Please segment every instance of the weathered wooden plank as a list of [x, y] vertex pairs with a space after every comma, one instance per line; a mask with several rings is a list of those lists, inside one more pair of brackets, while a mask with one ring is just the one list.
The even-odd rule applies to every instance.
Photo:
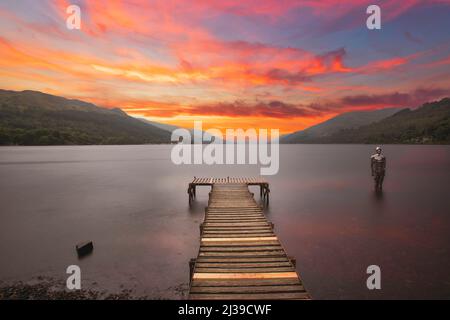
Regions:
[[269, 262], [263, 262], [259, 261], [242, 263], [228, 263], [221, 261], [219, 262], [196, 262], [196, 267], [199, 268], [256, 268], [279, 267], [292, 267], [291, 263], [287, 261]]
[[262, 218], [266, 219], [266, 217], [261, 213], [256, 212], [254, 213], [246, 213], [242, 212], [240, 213], [233, 214], [219, 213], [207, 213], [207, 215], [205, 218], [209, 219], [214, 218], [220, 218], [224, 219], [233, 218], [243, 218], [247, 217], [252, 218]]
[[245, 214], [247, 213], [231, 214], [223, 214], [225, 213], [219, 214], [215, 214], [207, 213], [207, 217], [204, 218], [209, 219], [234, 219], [257, 218], [266, 219], [263, 214], [259, 213]]
[[199, 256], [205, 256], [226, 257], [256, 257], [256, 256], [260, 257], [281, 256], [286, 256], [283, 249], [278, 251], [269, 251], [263, 252], [259, 251], [239, 252], [233, 252], [229, 253], [225, 252], [203, 251], [199, 251]]
[[232, 220], [251, 219], [262, 219], [266, 220], [266, 218], [261, 214], [256, 214], [248, 215], [250, 214], [234, 215], [212, 215], [208, 214], [205, 218], [205, 220], [218, 220], [216, 219], [223, 220]]
[[236, 238], [227, 236], [227, 234], [223, 234], [222, 238], [211, 238], [204, 234], [202, 239], [201, 237], [201, 245], [212, 245], [213, 242], [219, 245], [263, 245], [264, 242], [269, 245], [280, 244], [276, 236], [275, 235], [259, 237], [252, 236], [242, 237]]
[[236, 241], [254, 242], [267, 241], [278, 241], [278, 238], [275, 236], [271, 237], [256, 237], [240, 238], [236, 238], [226, 237], [228, 238], [215, 239], [205, 238], [205, 237], [200, 240], [203, 242], [226, 242], [228, 243]]
[[297, 272], [276, 272], [256, 273], [252, 272], [240, 273], [202, 273], [194, 272], [193, 277], [194, 281], [196, 279], [271, 279], [294, 278], [298, 278]]
[[[224, 234], [207, 234], [203, 233], [203, 236], [208, 236], [208, 238], [215, 239], [223, 238]], [[233, 238], [237, 238], [237, 239], [241, 238], [245, 238], [248, 237], [249, 234], [232, 234]], [[222, 246], [223, 244], [223, 242], [214, 242], [211, 244], [207, 243], [203, 245], [206, 246], [211, 245], [216, 246]], [[261, 236], [265, 236], [268, 234], [251, 234], [249, 235]], [[274, 243], [261, 243], [264, 245], [272, 245], [276, 243]], [[232, 243], [232, 245], [237, 245], [240, 243], [234, 242], [236, 243]], [[249, 243], [247, 244], [253, 245], [253, 243]]]
[[257, 205], [255, 206], [249, 207], [235, 208], [231, 208], [227, 207], [219, 208], [207, 207], [206, 211], [207, 210], [209, 212], [221, 212], [219, 213], [226, 212], [234, 212], [232, 211], [239, 212], [254, 212], [252, 211], [262, 212], [261, 207]]
[[223, 233], [232, 233], [235, 231], [238, 233], [245, 232], [247, 231], [251, 233], [263, 232], [267, 233], [268, 232], [273, 232], [272, 226], [270, 225], [266, 225], [268, 226], [260, 226], [248, 228], [242, 227], [235, 227], [219, 226], [221, 227], [215, 226], [207, 226], [209, 227], [204, 226], [206, 231], [207, 230], [212, 232], [215, 231], [223, 231]]
[[249, 235], [252, 236], [258, 237], [271, 236], [275, 234], [271, 233], [229, 233], [223, 234], [225, 233], [219, 233], [203, 232], [202, 234], [203, 236], [207, 236], [210, 238], [220, 238], [224, 236], [231, 236], [234, 238], [240, 238], [238, 237], [245, 238], [249, 236]]
[[223, 227], [221, 228], [215, 227], [211, 228], [205, 229], [204, 228], [204, 232], [209, 233], [214, 233], [226, 235], [233, 234], [235, 233], [244, 235], [246, 234], [250, 235], [251, 234], [257, 234], [262, 233], [269, 234], [273, 235], [273, 230], [269, 227], [258, 228], [248, 229], [250, 230], [242, 229], [236, 229]]
[[305, 292], [304, 287], [298, 284], [294, 284], [292, 285], [278, 285], [252, 286], [193, 286], [191, 289], [191, 293], [229, 293], [236, 293], [240, 294], [249, 293], [274, 293], [281, 292], [285, 293], [290, 292]]
[[240, 212], [232, 213], [234, 212], [227, 213], [221, 212], [223, 213], [218, 213], [212, 212], [214, 213], [208, 212], [206, 212], [206, 214], [205, 218], [212, 218], [216, 217], [229, 218], [251, 217], [260, 217], [267, 218], [260, 212]]
[[206, 237], [210, 234], [211, 234], [223, 237], [233, 237], [232, 234], [237, 234], [241, 237], [243, 236], [250, 237], [259, 237], [257, 236], [255, 235], [260, 234], [262, 235], [260, 237], [270, 237], [275, 235], [272, 229], [270, 228], [266, 228], [250, 230], [243, 229], [241, 230], [229, 229], [215, 230], [211, 229], [207, 228], [209, 229], [204, 229], [204, 236]]
[[231, 244], [223, 243], [212, 244], [208, 243], [201, 243], [200, 248], [201, 250], [205, 249], [206, 250], [217, 250], [221, 251], [229, 249], [234, 250], [234, 249], [239, 250], [259, 251], [272, 250], [281, 250], [283, 249], [279, 242], [275, 241], [270, 243], [261, 243], [257, 242], [253, 243], [249, 243], [241, 242], [237, 241], [237, 242]]
[[231, 215], [229, 216], [238, 215], [252, 215], [259, 214], [263, 216], [265, 216], [264, 215], [260, 208], [230, 208], [230, 210], [223, 210], [218, 208], [217, 210], [212, 210], [208, 209], [206, 210], [206, 214], [217, 215]]
[[242, 208], [257, 208], [257, 206], [251, 205], [245, 206], [247, 205], [243, 204], [228, 202], [230, 203], [212, 203], [210, 204], [211, 206], [212, 207], [220, 209], [225, 208], [235, 208], [233, 209]]
[[214, 225], [208, 224], [204, 224], [204, 228], [206, 229], [206, 228], [210, 230], [268, 230], [272, 230], [272, 229], [271, 225], [267, 223], [268, 224], [260, 225], [254, 225], [250, 226], [240, 225], [218, 225], [212, 224]]
[[[209, 241], [207, 242], [203, 242], [201, 243], [201, 247], [208, 248], [208, 247], [219, 248], [225, 248], [234, 247], [238, 248], [243, 247], [249, 247], [247, 248], [254, 247], [270, 247], [277, 246], [281, 247], [278, 241], [256, 241], [250, 242], [242, 241], [222, 242], [224, 241], [213, 242]], [[240, 238], [236, 238], [234, 239], [238, 239]]]
[[219, 216], [228, 217], [232, 217], [251, 216], [261, 216], [265, 218], [266, 218], [263, 214], [262, 212], [256, 211], [241, 211], [231, 212], [233, 211], [225, 212], [211, 212], [207, 211], [206, 214], [205, 218], [208, 218], [209, 216], [214, 217], [221, 217]]
[[245, 227], [250, 226], [248, 227], [255, 226], [267, 226], [270, 224], [269, 223], [265, 221], [261, 222], [213, 222], [205, 221], [204, 224], [206, 226], [231, 226], [229, 227], [237, 226], [241, 226]]
[[292, 266], [290, 267], [265, 267], [235, 268], [220, 268], [216, 267], [216, 268], [209, 267], [205, 268], [196, 266], [195, 268], [195, 272], [202, 273], [264, 273], [287, 272], [295, 272], [295, 270]]
[[274, 234], [268, 233], [236, 233], [228, 234], [230, 233], [225, 234], [221, 233], [222, 234], [208, 233], [203, 232], [202, 235], [204, 236], [208, 236], [208, 237], [213, 239], [216, 238], [222, 238], [223, 236], [227, 236], [229, 235], [233, 237], [234, 238], [245, 238], [249, 236], [262, 237], [267, 236], [271, 236]]
[[240, 218], [242, 219], [236, 218], [213, 218], [207, 217], [209, 218], [205, 220], [205, 223], [242, 223], [247, 222], [251, 223], [256, 222], [266, 222], [266, 220], [265, 219], [260, 217], [254, 218]]
[[221, 234], [225, 236], [230, 236], [230, 238], [232, 234], [239, 234], [243, 236], [253, 236], [256, 234], [263, 234], [270, 235], [270, 236], [274, 235], [273, 231], [274, 230], [269, 227], [265, 227], [263, 228], [259, 228], [248, 230], [244, 229], [222, 228], [212, 228], [204, 229], [204, 233], [203, 236], [208, 236], [208, 234]]
[[203, 224], [204, 228], [207, 228], [211, 230], [217, 229], [215, 230], [235, 230], [239, 231], [244, 230], [269, 230], [267, 231], [273, 230], [271, 225], [267, 223], [268, 224], [258, 225], [247, 226], [243, 225], [219, 225]]
[[264, 234], [272, 236], [274, 235], [273, 231], [274, 230], [269, 227], [260, 228], [256, 228], [248, 230], [244, 229], [223, 228], [219, 228], [216, 227], [212, 228], [204, 229], [204, 233], [203, 235], [204, 237], [208, 236], [209, 238], [208, 234], [222, 234], [224, 238], [225, 237], [231, 236], [231, 234], [238, 234], [242, 235], [253, 236], [256, 234]]
[[216, 263], [214, 262], [221, 263], [251, 263], [280, 262], [289, 262], [289, 259], [285, 256], [282, 256], [278, 257], [198, 257], [196, 260], [197, 263]]
[[216, 218], [210, 219], [212, 218], [208, 218], [203, 222], [208, 223], [240, 223], [238, 222], [260, 223], [267, 222], [266, 219], [265, 219], [261, 217], [256, 217], [252, 218]]
[[302, 292], [293, 292], [291, 293], [269, 293], [237, 294], [191, 294], [189, 299], [202, 300], [262, 300], [285, 299], [310, 299], [309, 294]]
[[297, 278], [284, 278], [280, 279], [221, 279], [213, 279], [215, 280], [208, 279], [204, 280], [200, 279], [193, 280], [191, 287], [211, 287], [215, 286], [220, 287], [227, 287], [234, 286], [239, 287], [246, 286], [261, 287], [259, 286], [282, 285], [301, 285], [301, 281]]
[[265, 252], [278, 251], [282, 251], [283, 249], [280, 245], [266, 246], [232, 246], [234, 247], [228, 246], [202, 246], [204, 245], [200, 246], [200, 252]]
[[[224, 212], [231, 211], [235, 211], [238, 209], [226, 207], [222, 208], [219, 208], [207, 207], [207, 210], [213, 212], [213, 211]], [[250, 211], [257, 210], [261, 212], [262, 212], [262, 210], [260, 206], [256, 204], [254, 206], [250, 207], [244, 207], [238, 210], [246, 211], [244, 210]]]
[[215, 228], [209, 227], [204, 230], [210, 233], [227, 234], [237, 233], [242, 234], [249, 233], [265, 233], [274, 234], [272, 229], [269, 225], [268, 227], [254, 228], [250, 229], [240, 228], [242, 229], [232, 228]]

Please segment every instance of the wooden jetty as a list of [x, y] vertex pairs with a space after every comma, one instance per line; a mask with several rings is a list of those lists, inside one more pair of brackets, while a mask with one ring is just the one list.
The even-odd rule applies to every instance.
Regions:
[[195, 197], [195, 188], [202, 185], [211, 186], [209, 197], [208, 206], [205, 210], [205, 218], [200, 227], [201, 240], [199, 252], [197, 258], [190, 261], [190, 282], [189, 299], [221, 299], [234, 299], [238, 300], [249, 299], [255, 300], [266, 299], [310, 299], [295, 269], [295, 259], [288, 257], [285, 251], [273, 230], [273, 225], [265, 217], [261, 206], [257, 204], [248, 186], [253, 185], [260, 186], [260, 193], [268, 203], [269, 184], [258, 178], [194, 178], [193, 182], [189, 184], [189, 202]]

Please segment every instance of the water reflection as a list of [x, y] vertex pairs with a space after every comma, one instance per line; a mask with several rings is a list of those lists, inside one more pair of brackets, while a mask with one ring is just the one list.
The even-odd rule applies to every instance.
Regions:
[[378, 202], [382, 202], [383, 200], [384, 195], [383, 190], [375, 190], [374, 192], [375, 198]]

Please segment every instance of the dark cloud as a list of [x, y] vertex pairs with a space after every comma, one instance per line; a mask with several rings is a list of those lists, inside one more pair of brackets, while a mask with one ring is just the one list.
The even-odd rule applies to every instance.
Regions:
[[316, 74], [308, 72], [308, 67], [306, 70], [292, 71], [276, 68], [271, 69], [263, 75], [272, 81], [277, 82], [282, 82], [286, 84], [297, 84], [311, 81], [313, 77], [319, 74], [327, 73], [332, 72], [338, 72], [342, 71], [347, 68], [343, 64], [343, 60], [346, 54], [347, 54], [345, 48], [340, 48], [336, 50], [329, 51], [315, 57], [316, 62], [323, 66], [324, 70]]
[[272, 80], [279, 81], [284, 81], [290, 84], [301, 83], [311, 81], [311, 77], [302, 72], [293, 73], [285, 70], [279, 69], [271, 69], [264, 75], [266, 76]]
[[417, 44], [421, 44], [424, 42], [421, 39], [415, 36], [411, 33], [408, 31], [404, 32], [404, 34], [405, 38], [412, 42], [416, 43]]
[[246, 117], [250, 116], [257, 117], [285, 118], [302, 117], [311, 117], [320, 115], [321, 111], [312, 109], [307, 106], [295, 105], [275, 100], [268, 102], [261, 102], [254, 104], [249, 104], [238, 101], [231, 103], [221, 103], [210, 105], [201, 105], [188, 108], [184, 112], [189, 114], [210, 115], [236, 117]]
[[346, 48], [341, 47], [341, 48], [331, 51], [326, 52], [323, 54], [322, 54], [318, 56], [325, 60], [334, 59], [342, 59], [347, 53], [345, 49]]
[[362, 95], [348, 96], [341, 99], [342, 106], [381, 106], [379, 105], [388, 106], [415, 107], [429, 101], [441, 98], [450, 94], [450, 90], [438, 88], [427, 89], [423, 88], [419, 88], [409, 93], [403, 93], [397, 92], [385, 94], [371, 95]]

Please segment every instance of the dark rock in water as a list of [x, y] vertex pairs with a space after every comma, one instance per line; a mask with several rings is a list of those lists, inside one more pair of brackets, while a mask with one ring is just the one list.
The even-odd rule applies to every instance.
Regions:
[[86, 241], [88, 242], [83, 242], [76, 245], [76, 249], [79, 257], [84, 256], [92, 252], [93, 250], [93, 242], [91, 241]]

